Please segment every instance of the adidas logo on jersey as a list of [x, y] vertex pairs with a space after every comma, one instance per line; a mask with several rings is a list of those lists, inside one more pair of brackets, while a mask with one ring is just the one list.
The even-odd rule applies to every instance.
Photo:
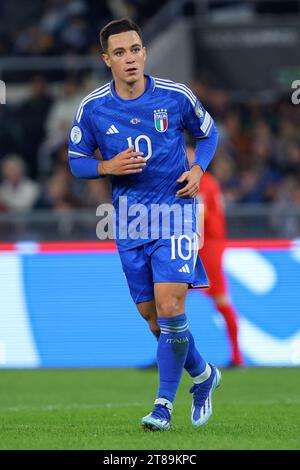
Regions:
[[107, 131], [106, 134], [114, 134], [119, 133], [118, 129], [113, 125], [111, 125]]
[[188, 265], [186, 264], [181, 268], [180, 267], [179, 272], [190, 273], [190, 270]]

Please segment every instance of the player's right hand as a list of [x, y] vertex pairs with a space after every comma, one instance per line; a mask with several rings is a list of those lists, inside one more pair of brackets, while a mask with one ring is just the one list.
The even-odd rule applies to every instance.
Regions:
[[142, 152], [135, 152], [133, 146], [132, 146], [116, 155], [116, 156], [109, 160], [99, 162], [98, 167], [98, 171], [100, 176], [113, 175], [125, 175], [139, 173], [143, 171], [143, 169], [146, 165], [146, 159], [141, 157], [145, 154]]

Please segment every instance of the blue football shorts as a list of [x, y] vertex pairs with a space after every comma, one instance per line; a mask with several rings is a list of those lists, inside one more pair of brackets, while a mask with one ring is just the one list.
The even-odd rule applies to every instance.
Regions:
[[206, 273], [198, 253], [198, 236], [194, 233], [192, 236], [182, 235], [175, 238], [153, 240], [143, 245], [124, 251], [119, 252], [120, 257], [124, 273], [126, 277], [131, 295], [135, 303], [149, 301], [154, 299], [154, 283], [187, 283], [191, 287], [208, 287], [209, 283]]

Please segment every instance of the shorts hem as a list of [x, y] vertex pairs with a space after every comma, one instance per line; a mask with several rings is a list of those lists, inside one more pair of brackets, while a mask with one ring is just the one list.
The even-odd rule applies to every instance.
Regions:
[[154, 296], [150, 297], [152, 298], [147, 297], [145, 298], [140, 299], [142, 300], [138, 299], [139, 300], [134, 299], [134, 303], [137, 304], [143, 302], [147, 302], [153, 300], [154, 300]]
[[191, 282], [190, 287], [191, 288], [201, 288], [203, 289], [211, 287], [208, 285], [210, 284], [195, 284], [194, 286]]
[[209, 284], [205, 283], [201, 284], [193, 284], [193, 282], [191, 281], [187, 281], [180, 279], [182, 280], [176, 280], [172, 279], [172, 280], [153, 281], [154, 285], [156, 283], [180, 283], [187, 284], [192, 287], [195, 288], [209, 288]]

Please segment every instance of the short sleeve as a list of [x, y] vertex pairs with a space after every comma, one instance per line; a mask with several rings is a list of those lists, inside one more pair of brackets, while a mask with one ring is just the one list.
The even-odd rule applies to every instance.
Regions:
[[213, 125], [213, 120], [209, 113], [205, 109], [201, 103], [189, 89], [190, 94], [186, 93], [183, 97], [182, 114], [182, 123], [184, 128], [188, 130], [193, 137], [203, 138], [208, 136]]

